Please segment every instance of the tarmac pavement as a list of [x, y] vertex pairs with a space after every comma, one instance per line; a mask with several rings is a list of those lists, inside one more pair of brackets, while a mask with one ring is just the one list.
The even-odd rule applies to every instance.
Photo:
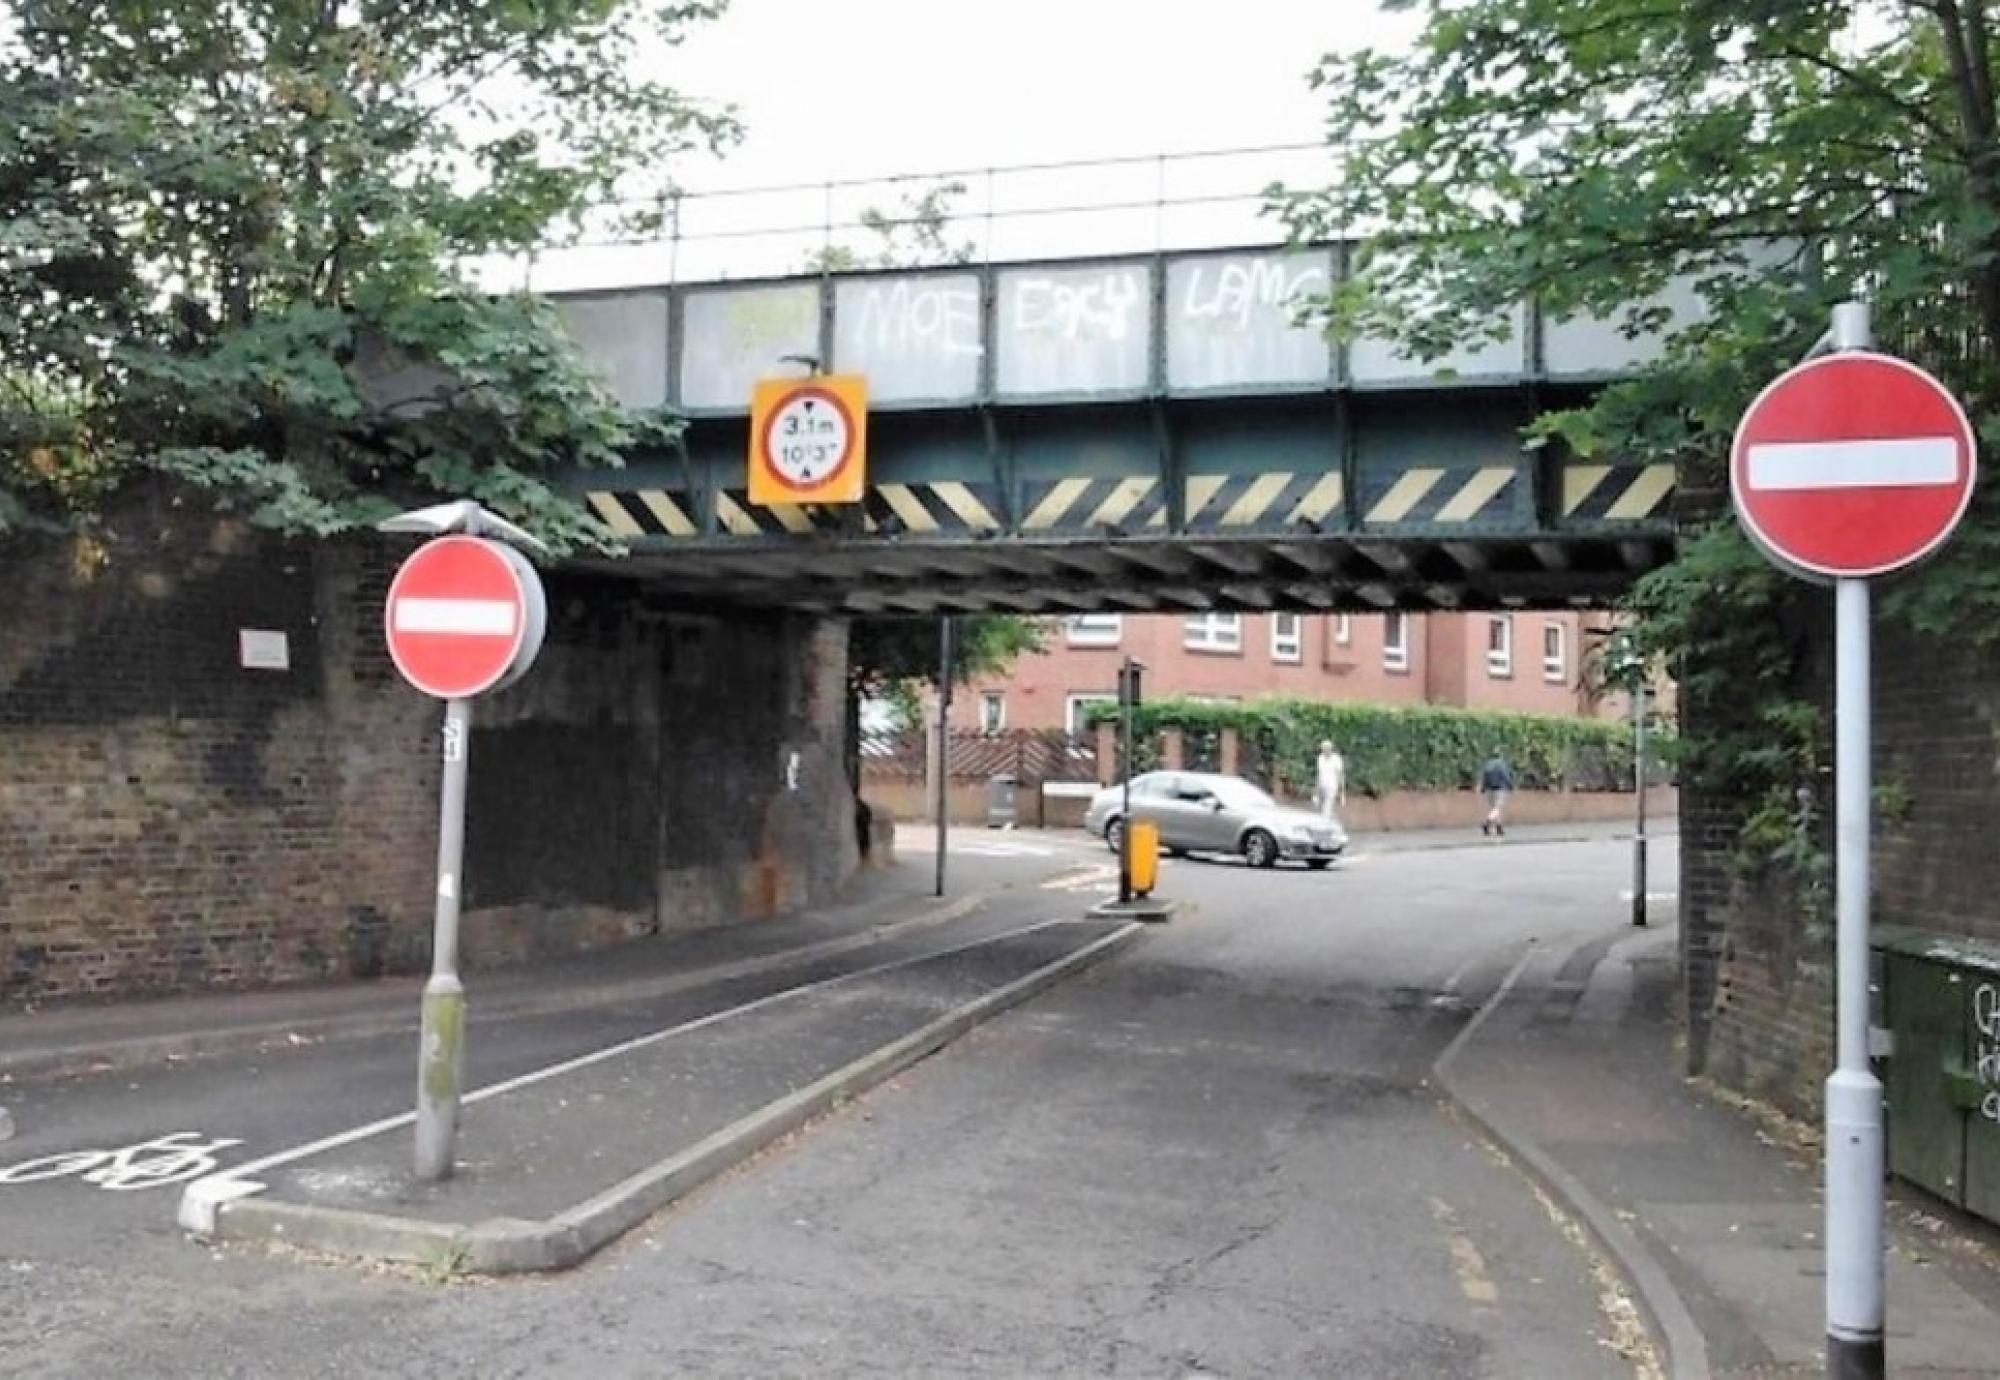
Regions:
[[[1672, 1041], [1672, 842], [1656, 851], [1656, 929], [1628, 929], [1627, 849], [1608, 828], [1585, 842], [1433, 836], [1424, 849], [1370, 846], [1328, 874], [1185, 859], [1162, 867], [1178, 915], [1092, 967], [769, 1147], [578, 1270], [540, 1283], [438, 1289], [458, 1260], [435, 1255], [421, 1278], [304, 1263], [248, 1245], [203, 1252], [172, 1224], [175, 1186], [108, 1192], [75, 1176], [0, 1187], [0, 1375], [934, 1375], [1815, 1376], [1820, 1317], [1816, 1167], [1810, 1147], [1681, 1080]], [[497, 973], [471, 1044], [475, 1085], [586, 1057], [588, 1067], [468, 1112], [466, 1177], [438, 1194], [401, 1178], [406, 1132], [279, 1168], [269, 1195], [444, 1224], [555, 1213], [719, 1125], [774, 1107], [821, 1071], [1010, 982], [1067, 945], [1031, 926], [1077, 916], [1116, 884], [1101, 843], [960, 829], [953, 884], [987, 890], [978, 908], [939, 916], [919, 853], [848, 912], [661, 944], [646, 960], [591, 969], [549, 1010], [503, 1015]], [[408, 1108], [414, 1051], [400, 1030], [0, 1085], [23, 1125], [0, 1164], [185, 1131], [224, 1170]], [[1909, 1195], [1900, 1200], [1889, 1279], [1889, 1353], [1897, 1375], [2000, 1376], [2000, 1266], [1993, 1233]], [[119, 1038], [144, 1036], [144, 1018], [117, 1012]], [[684, 1024], [736, 1039], [658, 1038]]]

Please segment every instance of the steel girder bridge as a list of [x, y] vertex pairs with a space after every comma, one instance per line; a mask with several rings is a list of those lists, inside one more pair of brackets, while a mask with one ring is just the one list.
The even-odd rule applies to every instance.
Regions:
[[[861, 614], [969, 611], [1336, 610], [1601, 606], [1672, 553], [1674, 465], [1585, 463], [1523, 448], [1520, 429], [1539, 411], [1583, 399], [1658, 348], [1604, 320], [1544, 321], [1531, 303], [1514, 311], [1509, 339], [1422, 364], [1366, 338], [1338, 348], [1296, 321], [1295, 303], [1336, 281], [1347, 253], [1335, 246], [1305, 250], [1257, 249], [618, 290], [556, 299], [579, 346], [626, 403], [672, 406], [689, 418], [682, 446], [567, 480], [629, 550], [619, 569], [699, 603]], [[753, 380], [799, 370], [801, 360], [870, 380], [868, 488], [862, 504], [835, 507], [753, 505], [747, 498], [747, 406]]]

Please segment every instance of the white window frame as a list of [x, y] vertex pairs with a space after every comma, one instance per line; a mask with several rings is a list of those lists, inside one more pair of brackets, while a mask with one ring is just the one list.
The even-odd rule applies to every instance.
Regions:
[[[1490, 678], [1511, 678], [1513, 671], [1513, 623], [1511, 615], [1490, 615], [1487, 621], [1486, 658], [1487, 672]], [[1497, 628], [1500, 634], [1500, 645], [1496, 648], [1494, 644], [1494, 633]]]
[[1332, 639], [1335, 644], [1341, 646], [1350, 646], [1352, 641], [1352, 615], [1345, 613], [1332, 615]]
[[979, 718], [981, 734], [991, 736], [1004, 732], [1006, 723], [1006, 697], [1003, 691], [980, 691]]
[[[1544, 680], [1553, 683], [1565, 683], [1568, 678], [1568, 629], [1562, 622], [1548, 621], [1543, 624], [1542, 666]], [[1550, 652], [1550, 636], [1553, 632], [1555, 636], [1555, 649], [1553, 657]]]
[[1074, 614], [1064, 620], [1066, 645], [1073, 647], [1116, 647], [1122, 640], [1122, 614]]
[[[1296, 613], [1274, 612], [1271, 616], [1271, 638], [1270, 653], [1273, 661], [1290, 664], [1302, 664], [1303, 658], [1304, 624], [1302, 616]], [[1289, 619], [1290, 631], [1284, 634], [1279, 630]]]
[[1065, 724], [1068, 735], [1072, 738], [1081, 737], [1086, 728], [1081, 711], [1085, 706], [1100, 703], [1116, 704], [1118, 697], [1116, 692], [1073, 692], [1065, 696]]
[[1409, 643], [1409, 615], [1399, 610], [1382, 614], [1383, 640], [1383, 665], [1385, 669], [1394, 672], [1407, 672], [1410, 666]]
[[1209, 654], [1240, 654], [1242, 650], [1242, 615], [1238, 613], [1208, 613], [1187, 615], [1183, 624], [1183, 647], [1188, 651]]

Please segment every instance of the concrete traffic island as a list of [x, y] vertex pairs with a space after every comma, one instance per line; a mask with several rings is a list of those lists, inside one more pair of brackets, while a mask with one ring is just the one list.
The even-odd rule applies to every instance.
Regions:
[[1173, 899], [1148, 896], [1127, 901], [1107, 900], [1092, 907], [1088, 913], [1093, 918], [1107, 920], [1128, 920], [1162, 924], [1172, 918], [1179, 906]]
[[890, 1078], [978, 1025], [1129, 944], [1144, 931], [1138, 923], [1064, 920], [1035, 924], [873, 968], [805, 983], [467, 1095], [455, 1175], [439, 1184], [420, 1181], [412, 1172], [408, 1115], [240, 1166], [189, 1185], [179, 1207], [182, 1226], [207, 1239], [279, 1243], [325, 1254], [415, 1265], [444, 1272], [497, 1274], [557, 1270], [575, 1265], [685, 1194], [829, 1110]]

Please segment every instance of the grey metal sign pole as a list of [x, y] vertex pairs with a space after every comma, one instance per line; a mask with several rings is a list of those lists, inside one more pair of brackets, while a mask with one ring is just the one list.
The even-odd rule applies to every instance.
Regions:
[[[1870, 589], [1863, 578], [1843, 578], [1836, 582], [1835, 756], [1836, 760], [1836, 1067], [1826, 1084], [1826, 1161], [1825, 1168], [1827, 1375], [1835, 1380], [1879, 1380], [1885, 1373], [1884, 1322], [1884, 1092], [1868, 1061], [1872, 761]], [[1872, 337], [1868, 305], [1852, 302], [1835, 307], [1830, 344], [1835, 351], [1870, 349]]]
[[435, 1181], [450, 1177], [458, 1122], [465, 1039], [466, 999], [458, 971], [458, 940], [461, 903], [464, 824], [469, 748], [470, 700], [460, 698], [447, 701], [443, 735], [441, 804], [432, 972], [423, 990], [414, 1171], [421, 1180]]
[[1647, 710], [1647, 688], [1642, 666], [1632, 692], [1634, 727], [1636, 818], [1633, 860], [1633, 896], [1632, 925], [1643, 928], [1648, 924], [1647, 792], [1649, 783], [1646, 760]]
[[945, 895], [948, 830], [950, 747], [949, 711], [951, 703], [954, 659], [954, 623], [950, 614], [940, 618], [936, 771], [936, 821], [935, 893], [939, 898]]

